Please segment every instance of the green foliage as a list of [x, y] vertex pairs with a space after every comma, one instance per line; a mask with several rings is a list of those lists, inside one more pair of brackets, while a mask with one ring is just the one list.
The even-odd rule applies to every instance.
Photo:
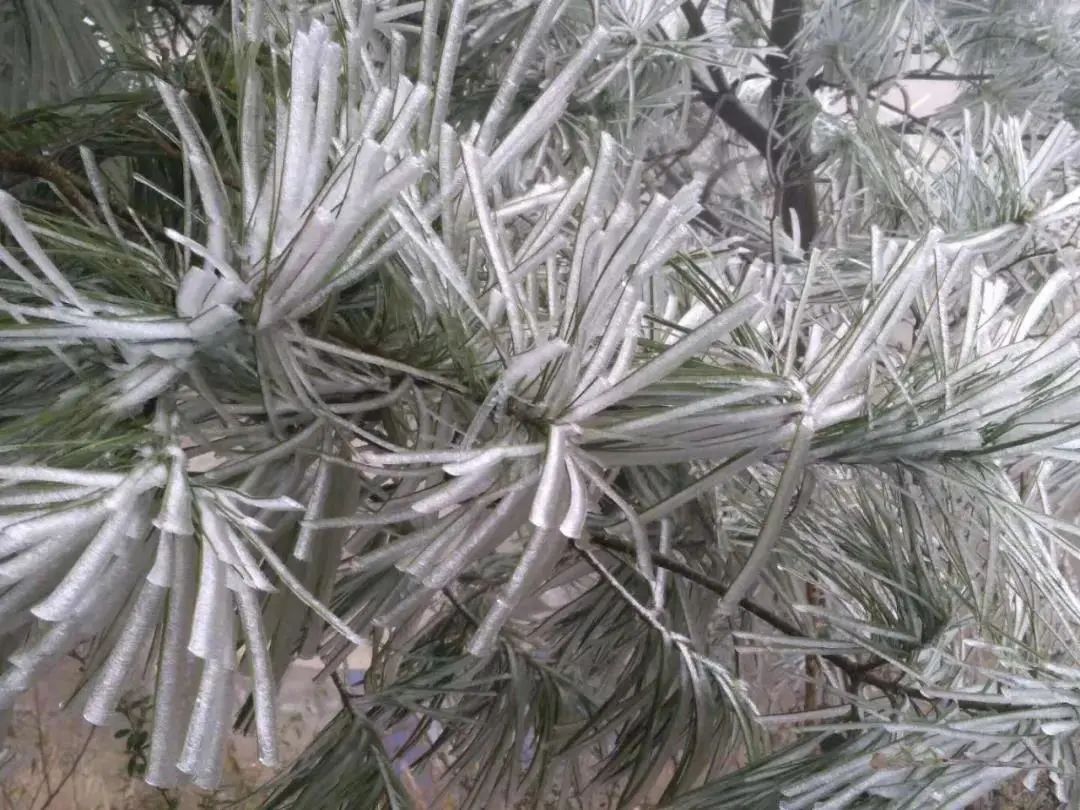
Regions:
[[148, 760], [149, 735], [148, 714], [153, 709], [148, 695], [132, 700], [123, 699], [116, 709], [124, 717], [125, 725], [114, 732], [114, 738], [123, 741], [128, 760], [126, 770], [128, 776], [145, 776]]

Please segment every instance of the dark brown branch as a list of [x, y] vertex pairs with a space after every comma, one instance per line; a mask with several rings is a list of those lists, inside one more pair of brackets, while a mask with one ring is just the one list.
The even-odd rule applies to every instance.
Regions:
[[992, 74], [978, 73], [952, 73], [937, 71], [925, 71], [915, 70], [901, 73], [875, 81], [872, 87], [896, 80], [943, 81], [956, 82], [984, 82], [993, 79]]
[[[0, 173], [9, 172], [39, 179], [51, 183], [64, 201], [73, 206], [88, 219], [94, 222], [98, 221], [96, 205], [87, 195], [94, 193], [87, 186], [83, 179], [61, 164], [40, 156], [19, 152], [0, 150]], [[143, 220], [141, 229], [135, 219], [123, 210], [125, 206], [114, 199], [111, 203], [120, 228], [129, 237], [137, 241], [144, 238], [143, 230], [163, 241], [168, 241], [163, 227], [156, 223]], [[55, 213], [68, 213], [61, 203], [54, 205], [41, 199], [34, 201], [34, 207]], [[175, 147], [162, 140], [162, 144], [175, 151]]]
[[789, 235], [794, 232], [793, 212], [798, 222], [801, 248], [807, 249], [816, 235], [819, 222], [810, 138], [811, 123], [804, 114], [807, 105], [814, 103], [809, 90], [798, 83], [799, 65], [796, 41], [802, 26], [803, 14], [803, 0], [774, 0], [770, 37], [771, 43], [782, 51], [782, 55], [772, 55], [765, 59], [773, 78], [770, 88], [775, 123], [771, 135], [779, 139], [782, 145], [780, 152], [771, 164], [777, 188], [775, 206], [781, 217], [785, 230]]
[[[785, 51], [785, 55], [772, 57], [770, 68], [773, 73], [773, 99], [776, 112], [773, 127], [767, 127], [739, 100], [721, 68], [715, 65], [707, 66], [708, 74], [715, 88], [710, 88], [696, 80], [693, 86], [700, 99], [711, 107], [722, 120], [766, 159], [776, 190], [775, 206], [789, 235], [796, 231], [790, 213], [795, 212], [802, 247], [808, 248], [818, 230], [817, 202], [809, 137], [809, 123], [799, 120], [799, 108], [812, 100], [807, 89], [796, 87], [797, 63], [793, 44], [801, 24], [802, 0], [776, 0], [770, 38]], [[694, 37], [705, 37], [707, 33], [702, 16], [693, 0], [683, 0], [681, 10], [687, 21], [689, 34]]]
[[[715, 65], [709, 65], [707, 71], [716, 89], [709, 88], [699, 83], [695, 83], [695, 88], [704, 102], [714, 109], [719, 117], [762, 155], [768, 157], [769, 141], [768, 130], [742, 103], [735, 94], [722, 69]], [[687, 21], [690, 35], [694, 37], [703, 37], [708, 34], [696, 4], [690, 0], [683, 0], [681, 7], [682, 12]]]
[[81, 190], [75, 177], [63, 167], [41, 156], [12, 151], [0, 150], [0, 172], [9, 172], [38, 178], [51, 183], [62, 196], [85, 216], [93, 220], [97, 218], [94, 206]]
[[773, 14], [769, 34], [772, 44], [786, 52], [790, 50], [801, 28], [802, 22], [802, 0], [774, 0], [773, 7]]
[[[974, 83], [989, 81], [993, 78], [992, 75], [979, 73], [952, 73], [937, 71], [907, 71], [889, 75], [875, 80], [866, 87], [869, 92], [885, 85], [909, 80], [928, 81], [943, 81], [957, 83], [969, 82]], [[827, 81], [821, 72], [807, 80], [807, 87], [812, 93], [824, 87], [839, 89], [846, 89], [851, 93], [853, 89], [844, 84]]]

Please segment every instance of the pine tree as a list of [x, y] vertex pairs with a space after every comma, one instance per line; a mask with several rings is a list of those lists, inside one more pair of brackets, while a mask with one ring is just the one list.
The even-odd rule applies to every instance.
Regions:
[[[964, 808], [1008, 782], [1050, 783], [1061, 801], [1080, 805], [1074, 738], [1080, 723], [1080, 599], [1073, 581], [1080, 443], [1080, 316], [1075, 287], [1080, 12], [1047, 0], [444, 0], [232, 0], [228, 2], [0, 0], [0, 661], [0, 720], [59, 657], [78, 654], [85, 678], [72, 703], [91, 725], [109, 726], [126, 691], [149, 678], [153, 705], [145, 780], [158, 787], [217, 787], [229, 734], [255, 734], [261, 762], [282, 770], [257, 801], [275, 808], [408, 808], [416, 803], [396, 773], [392, 732], [401, 730], [446, 799], [464, 807]], [[291, 662], [317, 655], [341, 692], [342, 710], [297, 762], [280, 763], [275, 693]], [[357, 688], [341, 672], [356, 645], [371, 645], [372, 665]]]

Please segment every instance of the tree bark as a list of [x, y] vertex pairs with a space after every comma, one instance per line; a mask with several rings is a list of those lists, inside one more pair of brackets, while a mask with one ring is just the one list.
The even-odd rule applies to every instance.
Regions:
[[806, 114], [807, 106], [814, 103], [807, 88], [799, 83], [799, 64], [796, 42], [803, 20], [803, 0], [774, 0], [773, 15], [769, 34], [772, 44], [781, 49], [783, 54], [768, 57], [767, 64], [773, 77], [770, 89], [774, 120], [769, 136], [782, 144], [771, 164], [776, 186], [775, 209], [781, 216], [787, 234], [794, 234], [794, 222], [798, 221], [800, 246], [806, 250], [813, 241], [819, 226], [811, 143], [812, 118]]

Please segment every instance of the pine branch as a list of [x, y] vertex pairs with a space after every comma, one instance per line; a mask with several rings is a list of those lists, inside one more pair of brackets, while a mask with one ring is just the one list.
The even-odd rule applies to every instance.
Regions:
[[[749, 3], [761, 73], [696, 70], [695, 97], [712, 108], [700, 138], [671, 153], [662, 139], [679, 128], [670, 79], [683, 65], [660, 47], [626, 50], [626, 23], [659, 39], [661, 16], [598, 20], [588, 39], [555, 27], [560, 4], [455, 4], [449, 16], [381, 5], [376, 21], [351, 17], [355, 4], [295, 3], [299, 14], [257, 18], [276, 3], [236, 3], [157, 75], [156, 90], [20, 113], [0, 165], [4, 179], [41, 178], [57, 193], [30, 196], [57, 214], [26, 221], [16, 200], [0, 193], [0, 256], [5, 345], [0, 560], [0, 612], [36, 629], [3, 637], [0, 709], [46, 674], [37, 629], [66, 654], [92, 633], [106, 645], [87, 659], [86, 721], [104, 726], [145, 650], [159, 651], [148, 775], [158, 785], [188, 773], [201, 788], [215, 786], [226, 733], [218, 715], [241, 649], [252, 674], [251, 714], [263, 763], [277, 763], [275, 685], [296, 655], [320, 655], [346, 707], [276, 790], [269, 806], [332, 806], [344, 796], [406, 797], [380, 739], [422, 714], [414, 739], [443, 723], [433, 749], [465, 782], [465, 807], [550, 801], [550, 774], [626, 789], [620, 807], [665, 780], [665, 806], [712, 777], [715, 764], [753, 760], [760, 733], [748, 690], [702, 649], [751, 650], [708, 622], [720, 603], [753, 623], [757, 640], [812, 676], [804, 709], [765, 722], [826, 725], [864, 764], [813, 755], [766, 780], [756, 765], [732, 770], [720, 807], [775, 806], [780, 791], [798, 803], [884, 799], [865, 778], [887, 777], [898, 750], [941, 757], [883, 786], [914, 806], [928, 794], [963, 807], [969, 775], [984, 785], [1027, 767], [1069, 768], [1056, 747], [1080, 703], [1067, 677], [1078, 601], [1052, 556], [1075, 521], [1078, 440], [1075, 279], [1062, 249], [1076, 232], [1075, 133], [1060, 114], [1064, 83], [1041, 61], [1016, 59], [1025, 83], [1015, 97], [999, 82], [977, 127], [949, 126], [917, 154], [879, 118], [888, 81], [943, 78], [934, 59], [941, 41], [975, 42], [990, 22], [957, 20], [939, 4], [853, 4], [842, 16], [801, 0]], [[717, 179], [685, 187], [694, 148], [718, 120], [748, 171], [728, 210], [698, 213]], [[810, 64], [844, 72], [852, 107], [812, 154], [809, 133], [817, 113]], [[816, 432], [804, 458], [823, 474], [795, 496], [800, 461], [775, 489], [761, 462], [786, 448], [811, 403]], [[139, 188], [112, 205], [92, 152], [81, 170], [43, 140], [128, 159]], [[677, 537], [699, 522], [705, 539], [720, 522], [756, 551], [726, 550], [720, 575]], [[182, 42], [187, 0], [166, 0], [134, 22], [150, 43]], [[378, 664], [362, 690], [350, 688], [342, 666], [350, 648], [375, 634]], [[781, 226], [814, 249], [808, 262], [780, 265], [767, 241]], [[769, 87], [771, 114], [740, 102], [739, 83]], [[702, 0], [681, 5], [697, 43], [708, 43]], [[643, 142], [662, 185], [623, 159]], [[599, 518], [607, 528], [582, 555], [566, 554]], [[953, 59], [956, 75], [977, 77], [987, 58]], [[709, 254], [699, 239], [703, 223], [728, 237]], [[935, 465], [900, 482], [887, 464]], [[178, 698], [194, 666], [200, 674], [191, 706]], [[994, 109], [1018, 110], [1037, 93], [1033, 114], [1019, 121]], [[567, 782], [559, 801], [583, 801], [586, 789]], [[771, 604], [752, 590], [765, 577], [777, 596]], [[98, 203], [109, 230], [84, 225]]]
[[[835, 666], [849, 676], [855, 685], [862, 683], [876, 688], [886, 694], [935, 703], [936, 699], [917, 688], [873, 674], [872, 670], [885, 664], [885, 660], [876, 656], [865, 662], [858, 662], [837, 654], [823, 654], [816, 656]], [[723, 599], [729, 590], [721, 581], [699, 571], [666, 554], [653, 551], [652, 559], [655, 564], [709, 590]], [[765, 607], [748, 598], [743, 598], [737, 603], [739, 607], [787, 636], [795, 638], [806, 638], [805, 634], [798, 626]], [[598, 535], [590, 538], [590, 542], [598, 546], [632, 556], [636, 553], [633, 544], [610, 536]], [[961, 709], [986, 711], [989, 707], [986, 703], [961, 700], [956, 702]], [[1008, 711], [1016, 710], [1018, 706], [1008, 705]]]

